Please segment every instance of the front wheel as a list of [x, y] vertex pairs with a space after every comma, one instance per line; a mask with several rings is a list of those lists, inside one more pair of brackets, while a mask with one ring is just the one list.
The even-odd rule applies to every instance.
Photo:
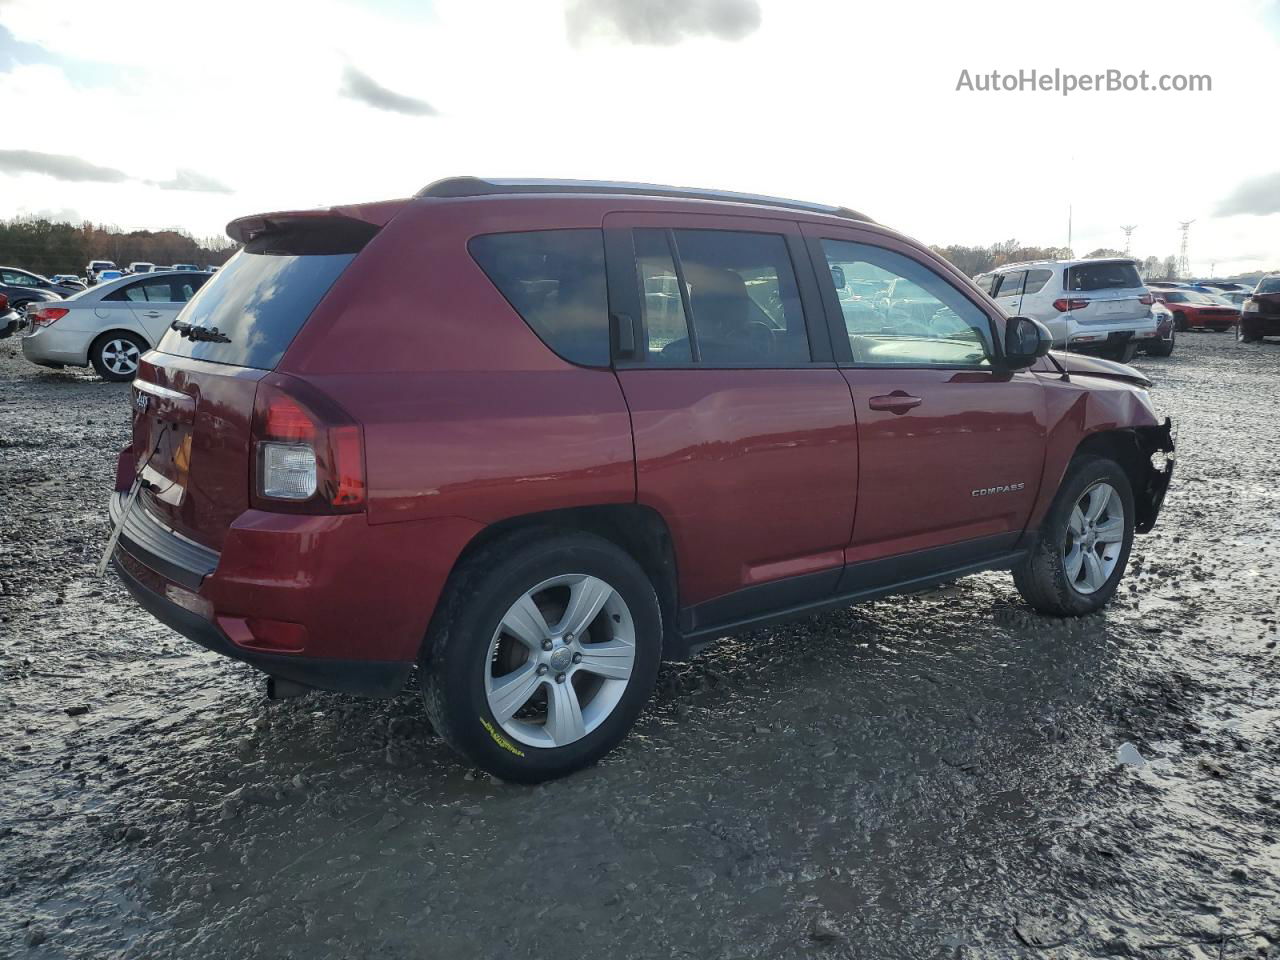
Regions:
[[1060, 616], [1078, 616], [1099, 610], [1112, 598], [1124, 573], [1134, 537], [1134, 502], [1130, 481], [1121, 466], [1111, 459], [1086, 455], [1073, 460], [1040, 530], [1038, 542], [1024, 561], [1014, 569], [1014, 581], [1022, 597], [1038, 611]]
[[431, 625], [422, 665], [426, 708], [435, 728], [449, 745], [489, 773], [508, 781], [533, 783], [563, 776], [596, 762], [624, 739], [654, 687], [661, 653], [662, 619], [656, 594], [650, 579], [628, 554], [604, 539], [588, 534], [541, 530], [505, 538], [476, 552], [451, 578], [448, 597]]

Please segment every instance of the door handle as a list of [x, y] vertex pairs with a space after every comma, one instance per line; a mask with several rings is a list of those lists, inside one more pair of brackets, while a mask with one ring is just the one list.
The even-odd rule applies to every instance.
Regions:
[[160, 312], [152, 310], [153, 311], [146, 311], [143, 315], [149, 318], [158, 318], [161, 316]]
[[922, 403], [922, 398], [909, 395], [902, 391], [896, 391], [891, 394], [871, 397], [868, 402], [870, 409], [880, 411], [887, 411], [899, 414], [904, 413]]

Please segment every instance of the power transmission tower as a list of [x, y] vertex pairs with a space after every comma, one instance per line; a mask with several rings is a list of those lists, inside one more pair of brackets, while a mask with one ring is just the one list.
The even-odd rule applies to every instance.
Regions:
[[1181, 231], [1181, 239], [1180, 254], [1178, 262], [1178, 273], [1181, 278], [1190, 279], [1191, 273], [1188, 256], [1188, 242], [1189, 228], [1195, 221], [1192, 220], [1178, 223]]
[[1137, 225], [1122, 225], [1121, 229], [1125, 233], [1126, 241], [1124, 251], [1125, 256], [1129, 256], [1131, 251], [1131, 235], [1137, 227]]

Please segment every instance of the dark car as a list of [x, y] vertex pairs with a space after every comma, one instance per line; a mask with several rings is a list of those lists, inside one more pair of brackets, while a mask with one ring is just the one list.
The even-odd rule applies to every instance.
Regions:
[[12, 305], [17, 308], [24, 308], [27, 303], [34, 301], [64, 298], [78, 292], [80, 288], [66, 284], [58, 284], [40, 275], [22, 269], [10, 267], [0, 267], [0, 291], [7, 294]]
[[[721, 636], [989, 569], [1011, 569], [1019, 592], [1037, 611], [1080, 616], [1106, 605], [1123, 575], [1134, 535], [1153, 527], [1172, 471], [1170, 423], [1156, 418], [1142, 373], [1102, 359], [1049, 355], [1049, 332], [1028, 317], [1006, 317], [999, 305], [930, 249], [847, 209], [771, 198], [630, 184], [454, 179], [434, 183], [409, 200], [239, 218], [227, 230], [244, 248], [204, 285], [141, 364], [132, 386], [133, 444], [121, 453], [110, 511], [119, 531], [114, 567], [142, 607], [195, 642], [264, 670], [277, 696], [313, 687], [372, 695], [396, 695], [416, 670], [435, 731], [477, 764], [508, 781], [541, 781], [591, 764], [622, 740], [652, 691], [662, 658], [683, 658]], [[873, 300], [882, 322], [849, 328], [833, 268], [867, 289], [909, 284], [910, 323]]]
[[1238, 332], [1239, 340], [1251, 342], [1269, 336], [1280, 336], [1280, 274], [1261, 278], [1252, 295], [1242, 304]]
[[1233, 329], [1240, 316], [1240, 311], [1230, 304], [1211, 295], [1190, 288], [1171, 290], [1158, 288], [1151, 291], [1156, 300], [1165, 304], [1172, 314], [1175, 328], [1178, 332], [1195, 329], [1205, 329], [1218, 332]]

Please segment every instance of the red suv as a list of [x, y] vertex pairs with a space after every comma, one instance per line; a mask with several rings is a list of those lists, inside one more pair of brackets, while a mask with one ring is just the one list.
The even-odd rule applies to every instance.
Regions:
[[416, 669], [436, 731], [478, 765], [509, 781], [541, 781], [592, 763], [623, 739], [651, 692], [661, 658], [681, 658], [723, 635], [989, 569], [1012, 568], [1018, 590], [1035, 609], [1062, 616], [1092, 612], [1110, 600], [1124, 571], [1134, 534], [1153, 527], [1173, 468], [1170, 425], [1155, 418], [1141, 373], [1106, 360], [1048, 354], [1048, 331], [1029, 318], [1012, 317], [931, 250], [847, 209], [746, 195], [623, 184], [457, 178], [434, 183], [412, 199], [236, 219], [227, 230], [245, 246], [190, 302], [156, 349], [144, 356], [133, 390], [133, 444], [121, 454], [111, 513], [117, 525], [114, 565], [140, 604], [201, 645], [259, 667], [283, 693], [309, 687], [373, 695], [397, 694]]

